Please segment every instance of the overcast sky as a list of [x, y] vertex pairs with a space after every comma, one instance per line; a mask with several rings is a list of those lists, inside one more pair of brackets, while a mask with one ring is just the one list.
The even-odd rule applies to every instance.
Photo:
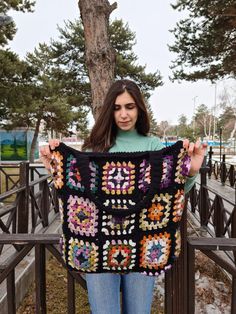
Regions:
[[[174, 38], [169, 31], [181, 17], [180, 13], [173, 10], [169, 4], [175, 0], [150, 0], [146, 1], [140, 0], [117, 0], [118, 8], [111, 15], [111, 19], [120, 18], [129, 24], [130, 29], [136, 33], [137, 45], [133, 48], [139, 59], [139, 64], [147, 66], [147, 71], [151, 71], [160, 70], [164, 82], [163, 86], [158, 88], [154, 91], [150, 101], [154, 114], [157, 121], [166, 120], [172, 123], [176, 123], [180, 115], [184, 114], [189, 118], [193, 115], [195, 98], [195, 107], [202, 103], [206, 104], [209, 108], [213, 106], [215, 102], [215, 86], [208, 81], [202, 81], [195, 83], [182, 82], [181, 84], [177, 83], [171, 83], [168, 78], [171, 74], [169, 67], [175, 56], [169, 52], [167, 45], [173, 43]], [[27, 52], [32, 52], [35, 47], [41, 42], [49, 43], [51, 38], [56, 39], [58, 36], [57, 25], [64, 26], [64, 21], [73, 20], [79, 17], [79, 10], [76, 0], [36, 0], [36, 5], [34, 13], [25, 13], [11, 12], [10, 14], [15, 20], [18, 30], [16, 36], [9, 46], [23, 58]], [[217, 84], [217, 99], [221, 92], [224, 85], [228, 84], [227, 81], [222, 81]], [[110, 0], [111, 3], [115, 2]]]

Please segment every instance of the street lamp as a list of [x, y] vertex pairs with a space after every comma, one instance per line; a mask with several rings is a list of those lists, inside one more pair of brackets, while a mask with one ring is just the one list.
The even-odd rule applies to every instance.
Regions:
[[195, 96], [194, 98], [193, 96], [193, 138], [195, 135], [195, 112], [196, 98], [199, 96]]
[[213, 141], [215, 141], [215, 137], [216, 123], [216, 119], [215, 114], [216, 116], [216, 111], [217, 103], [216, 105], [217, 99], [217, 83], [215, 83], [215, 87], [214, 100], [213, 115], [213, 133], [212, 137]]
[[220, 162], [221, 162], [222, 148], [222, 128], [221, 126], [219, 130], [220, 144]]

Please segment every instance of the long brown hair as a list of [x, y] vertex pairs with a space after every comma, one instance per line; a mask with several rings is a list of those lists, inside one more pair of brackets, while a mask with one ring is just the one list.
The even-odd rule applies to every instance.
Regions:
[[103, 106], [101, 108], [100, 113], [97, 120], [94, 125], [89, 136], [85, 141], [82, 150], [90, 150], [100, 152], [104, 152], [108, 151], [110, 147], [114, 145], [117, 133], [117, 127], [114, 118], [114, 107], [115, 101], [118, 96], [126, 91], [133, 97], [138, 108], [138, 116], [136, 124], [136, 128], [138, 133], [143, 135], [147, 135], [150, 128], [150, 124], [146, 106], [145, 105], [141, 92], [137, 84], [132, 81], [128, 80], [118, 80], [113, 83], [109, 89], [105, 98]]

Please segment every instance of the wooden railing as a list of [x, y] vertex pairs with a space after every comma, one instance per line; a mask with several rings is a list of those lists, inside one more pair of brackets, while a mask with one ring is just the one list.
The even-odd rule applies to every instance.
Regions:
[[19, 174], [20, 164], [1, 164], [0, 167], [0, 194], [20, 186], [19, 179], [20, 175]]
[[222, 185], [228, 185], [232, 187], [233, 188], [235, 188], [236, 182], [236, 166], [232, 164], [226, 162], [226, 155], [224, 154], [222, 155], [222, 159], [221, 161], [215, 160], [212, 158], [213, 153], [212, 148], [211, 146], [210, 149], [208, 153], [209, 157], [208, 156], [207, 166], [209, 167], [208, 176], [209, 178], [214, 177], [214, 178], [222, 183]]
[[[202, 167], [200, 170], [200, 184], [195, 184], [190, 193], [190, 202], [189, 209], [199, 220], [200, 225], [203, 226], [208, 227], [208, 231], [212, 237], [236, 237], [236, 205], [235, 201], [230, 200], [225, 197], [215, 189], [211, 188], [207, 185], [207, 176], [209, 169], [208, 167]], [[232, 195], [234, 195], [234, 191], [232, 188]]]
[[[232, 275], [232, 296], [231, 313], [236, 313], [236, 234], [236, 205], [214, 191], [207, 186], [207, 176], [209, 169], [205, 167], [201, 167], [201, 184], [194, 187], [190, 193], [188, 202], [186, 198], [186, 203], [195, 217], [199, 218], [199, 225], [205, 228], [214, 239], [208, 238], [201, 238], [197, 239], [187, 238], [186, 223], [187, 210], [184, 211], [181, 228], [182, 240], [182, 251], [180, 257], [171, 270], [166, 273], [165, 280], [165, 314], [194, 314], [194, 270], [195, 250], [200, 250], [221, 267]], [[7, 283], [8, 313], [15, 313], [15, 267], [31, 250], [35, 248], [36, 313], [46, 313], [45, 258], [45, 250], [49, 250], [61, 264], [65, 266], [57, 247], [59, 235], [24, 234], [28, 232], [34, 233], [38, 224], [46, 227], [48, 223], [48, 215], [51, 210], [58, 211], [58, 206], [53, 189], [50, 184], [50, 176], [46, 175], [29, 183], [27, 175], [27, 164], [24, 164], [25, 170], [21, 169], [21, 173], [25, 173], [25, 179], [21, 176], [22, 180], [19, 187], [0, 195], [0, 202], [15, 193], [15, 201], [8, 207], [0, 208], [0, 229], [5, 233], [0, 236], [0, 247], [8, 243], [13, 244], [17, 251], [7, 264], [0, 266], [0, 283], [5, 279]], [[86, 289], [85, 280], [77, 273], [68, 271], [68, 314], [75, 313], [74, 285], [76, 280]], [[230, 251], [231, 264], [224, 258], [212, 252], [221, 250]], [[33, 218], [29, 224], [29, 209]], [[23, 209], [23, 214], [19, 214], [19, 208]], [[3, 220], [4, 215], [7, 219]]]
[[[181, 255], [172, 268], [165, 274], [165, 314], [195, 314], [195, 278], [194, 280], [195, 273], [194, 267], [195, 255], [195, 250], [200, 250], [217, 264], [232, 275], [231, 314], [235, 314], [236, 308], [236, 268], [226, 262], [222, 262], [214, 252], [214, 250], [232, 250], [236, 251], [236, 239], [224, 239], [218, 238], [214, 239], [208, 238], [188, 238], [186, 242], [187, 249], [183, 250]], [[7, 267], [0, 273], [0, 283], [6, 280], [7, 284], [8, 314], [16, 314], [15, 289], [15, 268], [20, 261], [35, 247], [35, 302], [36, 314], [47, 314], [46, 294], [47, 290], [46, 285], [46, 249], [58, 260], [61, 265], [65, 266], [64, 261], [61, 256], [56, 247], [59, 241], [59, 235], [52, 234], [50, 235], [37, 234], [39, 235], [19, 234], [17, 235], [2, 235], [0, 239], [0, 244], [10, 244], [21, 245], [22, 248]], [[75, 314], [75, 280], [82, 286], [86, 290], [86, 281], [76, 272], [72, 272], [67, 270], [67, 314]]]
[[[0, 283], [4, 280], [6, 280], [7, 288], [7, 293], [8, 313], [14, 314], [16, 313], [15, 290], [15, 268], [20, 261], [35, 247], [35, 304], [36, 314], [43, 314], [47, 313], [46, 294], [46, 256], [45, 251], [48, 250], [65, 268], [65, 264], [58, 250], [59, 236], [58, 234], [37, 234], [31, 235], [27, 234], [7, 235], [3, 234], [0, 239], [0, 244], [5, 244], [20, 245], [21, 249], [11, 262], [4, 268], [0, 274]], [[187, 304], [186, 293], [186, 289], [183, 289], [187, 282], [186, 271], [183, 270], [187, 267], [186, 258], [186, 251], [182, 250], [181, 256], [172, 269], [166, 273], [165, 282], [165, 309], [167, 314], [180, 314], [186, 313], [184, 309]], [[68, 270], [67, 273], [67, 314], [75, 314], [75, 280], [86, 290], [86, 282], [80, 274], [76, 272], [72, 272]], [[182, 242], [186, 242], [186, 238], [182, 238]], [[182, 245], [186, 247], [186, 243]]]
[[231, 311], [231, 314], [236, 314], [236, 265], [232, 265], [223, 259], [222, 260], [216, 252], [223, 251], [232, 251], [236, 254], [236, 238], [229, 239], [223, 238], [188, 238], [187, 245], [187, 258], [188, 262], [187, 275], [188, 280], [187, 289], [187, 298], [188, 302], [186, 314], [190, 314], [194, 313], [195, 303], [195, 273], [194, 269], [195, 255], [195, 250], [199, 250], [223, 269], [229, 273], [232, 277]]
[[27, 175], [28, 178], [31, 182], [35, 180], [43, 175], [42, 173], [45, 173], [45, 169], [43, 165], [37, 164], [30, 164], [27, 162], [19, 162], [21, 163], [16, 163], [12, 164], [6, 163], [0, 164], [0, 194], [13, 189], [21, 186], [22, 185], [22, 181], [20, 178], [25, 175], [22, 172], [26, 171], [22, 168], [22, 165], [27, 164], [27, 169], [29, 173]]
[[[1, 205], [0, 210], [0, 233], [16, 234], [17, 233], [34, 233], [39, 225], [46, 228], [49, 224], [49, 215], [53, 210], [56, 214], [58, 211], [58, 202], [52, 180], [50, 175], [38, 176], [36, 180], [30, 181], [29, 175], [32, 179], [34, 177], [32, 173], [38, 170], [35, 168], [30, 168], [28, 163], [21, 163], [19, 166], [19, 174], [20, 174], [18, 182], [13, 188], [5, 192], [0, 195], [0, 201]], [[0, 255], [4, 246], [0, 245]], [[18, 245], [14, 246], [18, 251]]]
[[[191, 214], [195, 217], [198, 222], [199, 226], [210, 236], [214, 238], [222, 237], [223, 238], [236, 238], [236, 204], [223, 196], [217, 191], [207, 186], [207, 175], [210, 168], [203, 166], [200, 170], [200, 184], [195, 184], [190, 193], [188, 208]], [[219, 257], [222, 263], [228, 259], [232, 261], [236, 266], [236, 252], [226, 250], [224, 256]], [[232, 194], [234, 191], [232, 188]]]

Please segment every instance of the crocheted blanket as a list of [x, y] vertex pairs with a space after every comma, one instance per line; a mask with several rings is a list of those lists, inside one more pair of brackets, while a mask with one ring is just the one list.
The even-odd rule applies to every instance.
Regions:
[[157, 275], [170, 268], [180, 252], [180, 222], [184, 206], [184, 184], [190, 168], [190, 158], [183, 146], [183, 142], [179, 141], [173, 145], [158, 151], [150, 151], [130, 153], [106, 153], [80, 152], [61, 143], [52, 153], [51, 169], [58, 194], [62, 226], [61, 248], [64, 259], [69, 269], [81, 272], [97, 273], [112, 272], [120, 273], [131, 272], [141, 272], [148, 275]]

